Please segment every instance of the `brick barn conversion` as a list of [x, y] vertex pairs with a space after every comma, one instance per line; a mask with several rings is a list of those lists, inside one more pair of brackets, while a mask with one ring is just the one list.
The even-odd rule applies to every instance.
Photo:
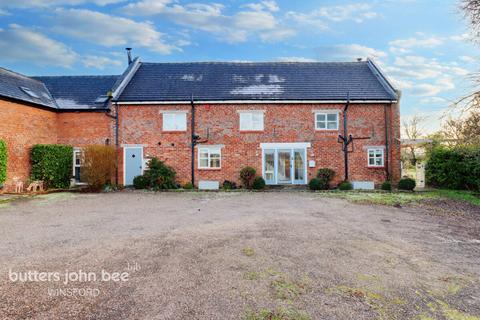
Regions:
[[116, 179], [119, 184], [131, 185], [134, 177], [142, 174], [150, 157], [158, 157], [176, 170], [179, 184], [194, 180], [195, 184], [212, 187], [226, 180], [238, 182], [240, 170], [246, 166], [253, 166], [269, 185], [307, 184], [319, 168], [327, 167], [336, 171], [335, 184], [347, 178], [357, 187], [369, 188], [389, 179], [395, 181], [400, 178], [400, 131], [399, 94], [372, 60], [337, 63], [146, 63], [137, 58], [131, 61], [123, 74], [118, 76], [61, 76], [29, 77], [0, 68], [0, 138], [7, 142], [9, 156], [6, 186], [7, 190], [12, 187], [14, 178], [29, 179], [29, 151], [34, 144], [67, 144], [74, 147], [72, 177], [80, 181], [82, 164], [78, 161], [82, 146], [93, 144], [112, 144], [118, 147], [118, 173]]

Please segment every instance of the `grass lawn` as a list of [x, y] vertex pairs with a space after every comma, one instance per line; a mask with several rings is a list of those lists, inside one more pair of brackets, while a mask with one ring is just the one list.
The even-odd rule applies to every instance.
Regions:
[[367, 203], [385, 205], [401, 205], [418, 202], [429, 199], [449, 199], [471, 203], [471, 204], [480, 206], [480, 197], [472, 192], [467, 191], [445, 190], [431, 190], [433, 191], [411, 192], [357, 192], [353, 191], [345, 192], [337, 192], [325, 193], [325, 195], [344, 199], [350, 201], [360, 203]]

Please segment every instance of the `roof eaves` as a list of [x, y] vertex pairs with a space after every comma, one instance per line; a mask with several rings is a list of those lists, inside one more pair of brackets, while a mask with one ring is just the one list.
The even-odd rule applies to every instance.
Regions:
[[373, 74], [374, 74], [385, 89], [386, 91], [394, 97], [394, 100], [398, 100], [398, 90], [393, 86], [391, 82], [378, 66], [372, 59], [368, 58], [367, 63], [369, 67]]

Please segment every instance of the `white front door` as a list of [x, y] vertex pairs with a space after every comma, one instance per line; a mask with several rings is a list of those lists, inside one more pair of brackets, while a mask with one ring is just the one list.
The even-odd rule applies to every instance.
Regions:
[[307, 183], [306, 151], [310, 144], [308, 143], [267, 143], [261, 144], [262, 150], [262, 169], [263, 177], [268, 185], [303, 184]]

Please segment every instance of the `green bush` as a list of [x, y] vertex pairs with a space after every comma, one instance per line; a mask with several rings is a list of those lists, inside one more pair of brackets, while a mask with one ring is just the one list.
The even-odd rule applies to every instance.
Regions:
[[228, 190], [237, 189], [237, 184], [235, 182], [227, 180], [224, 181], [222, 186], [224, 190]]
[[317, 178], [314, 178], [310, 180], [308, 185], [310, 190], [324, 190], [323, 185], [324, 187], [324, 183], [321, 180]]
[[390, 181], [386, 181], [384, 182], [383, 182], [381, 186], [381, 190], [387, 191], [391, 191], [392, 190], [392, 186]]
[[252, 187], [255, 190], [263, 190], [265, 188], [266, 184], [265, 179], [264, 181], [263, 177], [256, 177], [253, 182]]
[[253, 183], [255, 179], [256, 174], [256, 170], [254, 168], [250, 167], [244, 167], [240, 172], [240, 178], [244, 187], [248, 189], [251, 189], [253, 185]]
[[148, 179], [144, 176], [136, 176], [133, 180], [133, 185], [135, 189], [145, 189], [149, 187], [149, 183]]
[[317, 177], [320, 181], [320, 189], [317, 190], [328, 190], [330, 186], [330, 183], [335, 175], [335, 171], [329, 168], [322, 168], [317, 171]]
[[148, 182], [148, 186], [154, 190], [176, 189], [176, 182], [175, 184], [176, 173], [174, 169], [163, 162], [154, 157], [150, 161], [148, 167], [144, 174], [144, 175]]
[[1, 185], [6, 181], [7, 171], [7, 163], [8, 155], [7, 146], [5, 142], [6, 141], [0, 140], [0, 185]]
[[345, 181], [341, 182], [338, 186], [339, 190], [344, 190], [342, 191], [351, 190], [353, 189], [353, 184], [348, 181]]
[[186, 182], [188, 183], [184, 184], [183, 189], [190, 190], [194, 189], [194, 187], [192, 183], [190, 182]]
[[448, 189], [465, 190], [480, 190], [480, 146], [472, 147], [458, 147], [454, 148], [438, 147], [434, 148], [429, 152], [426, 167], [426, 178], [427, 184], [433, 187]]
[[398, 189], [400, 190], [413, 191], [416, 185], [416, 183], [414, 179], [408, 178], [404, 178], [400, 180], [398, 184]]
[[73, 149], [71, 146], [59, 145], [36, 145], [32, 147], [31, 154], [31, 176], [32, 180], [43, 180], [46, 187], [49, 188], [65, 188], [69, 186], [72, 175], [73, 157]]

